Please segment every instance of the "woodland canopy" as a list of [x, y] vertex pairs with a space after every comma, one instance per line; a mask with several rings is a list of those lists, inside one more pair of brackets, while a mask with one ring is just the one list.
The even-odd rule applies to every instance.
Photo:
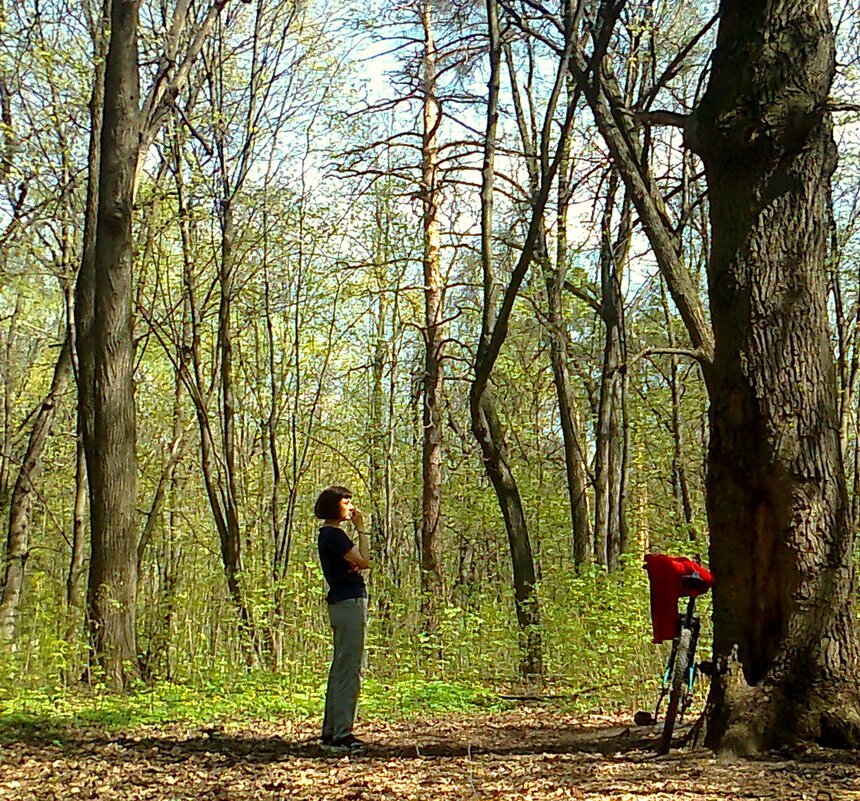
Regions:
[[0, 0], [0, 510], [0, 663], [9, 694], [48, 684], [169, 682], [201, 686], [229, 676], [278, 674], [298, 696], [318, 694], [329, 647], [312, 500], [326, 484], [346, 484], [372, 523], [371, 676], [382, 685], [424, 679], [450, 687], [565, 686], [583, 709], [628, 708], [651, 700], [662, 656], [650, 643], [644, 553], [678, 553], [708, 563], [714, 574], [713, 647], [717, 670], [708, 705], [708, 744], [747, 753], [802, 740], [853, 746], [860, 741], [854, 552], [860, 497], [860, 93], [858, 87], [860, 11], [851, 4], [665, 0], [485, 0], [348, 3], [251, 0]]

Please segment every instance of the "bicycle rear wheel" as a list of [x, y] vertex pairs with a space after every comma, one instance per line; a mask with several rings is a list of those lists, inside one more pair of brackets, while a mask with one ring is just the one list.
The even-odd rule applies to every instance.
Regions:
[[664, 718], [664, 725], [658, 749], [658, 754], [667, 754], [670, 748], [672, 736], [683, 694], [687, 690], [692, 632], [691, 628], [685, 626], [681, 630], [675, 657], [668, 703]]

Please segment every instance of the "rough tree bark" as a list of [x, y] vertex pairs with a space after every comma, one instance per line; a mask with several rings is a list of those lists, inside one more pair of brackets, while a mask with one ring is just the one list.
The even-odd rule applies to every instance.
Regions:
[[95, 294], [95, 233], [98, 211], [98, 187], [100, 164], [100, 146], [102, 126], [102, 109], [104, 105], [105, 55], [110, 0], [105, 0], [104, 17], [98, 30], [94, 32], [95, 39], [94, 58], [96, 65], [94, 82], [89, 104], [90, 130], [88, 179], [84, 213], [83, 242], [81, 262], [75, 286], [74, 305], [74, 335], [76, 377], [78, 388], [78, 427], [83, 441], [92, 441], [93, 415], [93, 379], [95, 352], [93, 338]]
[[92, 405], [92, 418], [82, 428], [89, 477], [92, 545], [87, 600], [88, 616], [94, 654], [110, 684], [122, 687], [136, 671], [136, 527], [137, 461], [135, 449], [135, 430], [131, 312], [132, 286], [132, 213], [134, 176], [140, 130], [137, 37], [139, 0], [112, 3], [109, 42], [105, 66], [105, 88], [100, 149], [97, 222], [95, 232], [92, 309], [86, 336], [78, 339], [81, 375], [84, 380], [84, 365], [93, 370], [87, 399]]
[[74, 287], [74, 323], [70, 328], [72, 340], [72, 363], [77, 386], [77, 445], [75, 483], [75, 497], [72, 526], [72, 545], [66, 591], [68, 611], [67, 632], [74, 632], [74, 610], [85, 607], [80, 592], [80, 581], [84, 572], [84, 547], [86, 500], [89, 492], [86, 463], [88, 443], [93, 442], [94, 416], [94, 380], [95, 350], [94, 333], [95, 311], [95, 244], [98, 213], [98, 192], [105, 83], [105, 60], [109, 26], [110, 0], [104, 0], [101, 17], [93, 29], [95, 74], [88, 111], [91, 125], [88, 149], [88, 169], [83, 228], [81, 260]]
[[[93, 654], [111, 683], [122, 686], [136, 671], [135, 603], [136, 589], [136, 548], [135, 517], [137, 460], [135, 450], [132, 318], [132, 211], [137, 182], [147, 151], [171, 107], [204, 43], [227, 0], [214, 0], [183, 54], [176, 48], [188, 20], [189, 1], [181, 0], [177, 4], [157, 77], [141, 109], [140, 103], [137, 34], [140, 0], [104, 1], [101, 30], [97, 32], [96, 75], [91, 107], [92, 119], [90, 169], [82, 262], [75, 290], [76, 351], [78, 359], [78, 424], [85, 451], [89, 482], [92, 550], [90, 565], [87, 605]], [[99, 57], [104, 30], [111, 31], [105, 59]], [[97, 206], [95, 218], [91, 220], [89, 208]]]
[[852, 558], [855, 544], [839, 441], [838, 407], [826, 304], [826, 206], [829, 181], [837, 159], [826, 103], [834, 71], [834, 40], [826, 0], [793, 2], [722, 0], [719, 32], [706, 94], [687, 124], [687, 142], [704, 160], [710, 194], [712, 246], [709, 268], [710, 305], [715, 335], [714, 364], [706, 375], [711, 399], [706, 507], [711, 531], [710, 566], [717, 578], [714, 596], [714, 647], [717, 669], [710, 692], [708, 743], [715, 748], [750, 753], [808, 738], [839, 747], [860, 745], [860, 698], [857, 681], [858, 639], [854, 609]]
[[699, 108], [689, 117], [663, 114], [663, 122], [685, 126], [687, 144], [703, 158], [709, 185], [713, 242], [709, 270], [709, 292], [715, 344], [683, 264], [660, 198], [640, 163], [610, 75], [604, 70], [601, 82], [590, 82], [587, 60], [578, 53], [573, 72], [588, 98], [597, 123], [631, 194], [661, 269], [703, 365], [710, 396], [711, 441], [708, 461], [707, 502], [711, 536], [711, 566], [716, 577], [714, 624], [717, 671], [710, 698], [708, 743], [714, 748], [750, 752], [809, 737], [833, 744], [857, 744], [860, 731], [860, 703], [857, 696], [857, 636], [851, 607], [853, 534], [841, 453], [832, 355], [828, 335], [825, 275], [826, 195], [836, 157], [825, 106], [833, 74], [833, 38], [826, 1], [806, 0], [795, 3], [722, 1], [721, 24], [707, 91]]

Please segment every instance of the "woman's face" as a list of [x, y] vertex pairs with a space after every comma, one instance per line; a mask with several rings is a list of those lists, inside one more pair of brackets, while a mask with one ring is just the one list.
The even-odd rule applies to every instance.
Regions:
[[353, 505], [352, 498], [340, 498], [339, 507], [339, 520], [342, 521], [350, 520], [352, 516], [355, 507]]

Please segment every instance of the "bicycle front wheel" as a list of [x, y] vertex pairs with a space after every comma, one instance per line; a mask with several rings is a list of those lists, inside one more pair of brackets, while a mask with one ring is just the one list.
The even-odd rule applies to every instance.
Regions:
[[687, 687], [692, 631], [689, 627], [682, 627], [680, 634], [673, 669], [668, 703], [664, 720], [664, 725], [658, 749], [658, 754], [667, 754], [670, 748], [672, 736], [682, 697]]

